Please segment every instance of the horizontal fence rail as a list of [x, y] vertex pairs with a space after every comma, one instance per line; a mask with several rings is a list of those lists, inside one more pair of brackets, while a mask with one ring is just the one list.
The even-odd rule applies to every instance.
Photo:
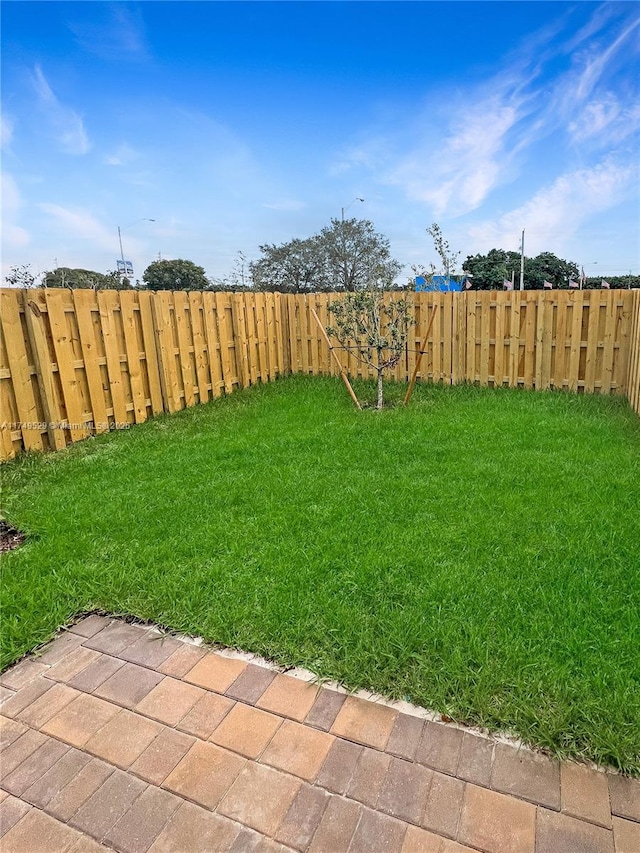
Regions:
[[[25, 450], [61, 449], [70, 443], [107, 430], [126, 428], [163, 411], [173, 412], [288, 373], [339, 374], [339, 369], [311, 311], [315, 311], [324, 326], [330, 323], [329, 307], [336, 294], [287, 295], [276, 293], [245, 293], [110, 291], [51, 289], [1, 289], [0, 304], [0, 460], [8, 459]], [[435, 311], [419, 379], [450, 384], [469, 382], [481, 385], [625, 395], [640, 415], [640, 291], [594, 291], [412, 293], [415, 321], [404, 356], [389, 375], [399, 381], [407, 381], [414, 371], [422, 338]], [[375, 373], [346, 350], [334, 347], [340, 363], [351, 377], [373, 377]]]

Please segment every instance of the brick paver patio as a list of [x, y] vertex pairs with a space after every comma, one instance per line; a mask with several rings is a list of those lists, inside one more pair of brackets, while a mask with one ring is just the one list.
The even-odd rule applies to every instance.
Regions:
[[311, 853], [581, 853], [640, 853], [640, 782], [573, 763], [560, 763], [516, 745], [433, 720], [433, 715], [401, 703], [385, 703], [313, 683], [307, 673], [281, 673], [262, 662], [231, 652], [215, 651], [143, 626], [93, 614], [64, 632], [39, 654], [23, 660], [0, 677], [1, 728], [0, 845], [3, 853], [80, 853], [110, 849], [130, 853], [226, 853], [304, 851]]

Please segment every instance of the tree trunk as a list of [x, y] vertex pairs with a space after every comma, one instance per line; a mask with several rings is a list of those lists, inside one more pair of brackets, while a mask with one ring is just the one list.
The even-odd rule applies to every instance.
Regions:
[[383, 379], [382, 370], [378, 368], [378, 385], [377, 404], [376, 408], [379, 410], [383, 408]]

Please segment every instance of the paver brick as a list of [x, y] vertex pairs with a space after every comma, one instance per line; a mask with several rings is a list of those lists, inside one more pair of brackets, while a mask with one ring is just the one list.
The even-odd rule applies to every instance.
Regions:
[[264, 839], [263, 835], [245, 827], [244, 826], [230, 848], [228, 853], [265, 853], [261, 850]]
[[364, 748], [348, 741], [336, 738], [332, 745], [330, 750], [316, 779], [316, 783], [329, 791], [340, 794], [345, 792], [354, 772], [363, 749]]
[[93, 795], [114, 772], [114, 768], [97, 759], [91, 759], [66, 786], [53, 796], [46, 807], [48, 812], [63, 821], [68, 821], [86, 801], [90, 799]]
[[305, 724], [318, 728], [324, 731], [329, 731], [346, 699], [346, 694], [325, 688], [321, 688], [318, 692], [314, 703], [305, 719]]
[[21, 711], [18, 715], [18, 719], [33, 728], [39, 729], [50, 719], [78, 696], [79, 692], [63, 684], [54, 683], [53, 687]]
[[80, 646], [51, 667], [47, 673], [47, 678], [61, 682], [68, 682], [101, 656], [100, 652]]
[[212, 809], [216, 806], [240, 774], [246, 764], [246, 760], [213, 744], [196, 741], [189, 751], [165, 780], [163, 786], [176, 793]]
[[119, 621], [113, 621], [92, 637], [84, 641], [84, 645], [91, 648], [113, 656], [117, 656], [126, 648], [131, 645], [139, 639], [149, 630], [148, 627], [135, 624], [124, 623]]
[[226, 691], [226, 695], [238, 700], [251, 704], [255, 704], [276, 676], [275, 672], [263, 666], [259, 666], [249, 663], [244, 670], [235, 680]]
[[304, 783], [300, 788], [285, 818], [279, 827], [275, 835], [275, 839], [290, 847], [301, 851], [306, 850], [317, 828], [328, 801], [328, 796], [324, 790]]
[[615, 848], [616, 853], [638, 853], [640, 850], [640, 824], [633, 821], [629, 821], [618, 817], [613, 817], [613, 829]]
[[30, 786], [50, 769], [69, 749], [67, 745], [48, 737], [43, 744], [23, 761], [14, 771], [7, 775], [3, 767], [3, 774], [2, 785], [5, 790], [16, 796], [21, 796]]
[[2, 774], [4, 779], [10, 774], [23, 762], [31, 755], [39, 749], [48, 739], [42, 733], [27, 729], [24, 733], [17, 738], [7, 747], [3, 750], [2, 759]]
[[386, 746], [386, 751], [398, 757], [410, 760], [414, 759], [420, 742], [425, 720], [407, 714], [399, 713]]
[[19, 737], [25, 733], [28, 727], [21, 722], [0, 715], [0, 749], [3, 750]]
[[256, 759], [261, 755], [282, 723], [281, 718], [269, 713], [243, 704], [238, 702], [222, 720], [209, 738], [212, 742], [238, 753], [248, 758]]
[[90, 638], [92, 637], [112, 622], [111, 617], [104, 616], [96, 614], [91, 614], [75, 624], [69, 627], [69, 631], [80, 635], [85, 638]]
[[609, 793], [612, 813], [620, 817], [640, 822], [640, 780], [615, 774], [608, 774]]
[[496, 790], [518, 796], [549, 808], [559, 810], [561, 805], [560, 788], [560, 767], [558, 762], [538, 753], [525, 749], [520, 749], [504, 744], [496, 744], [491, 780], [491, 787]]
[[530, 803], [471, 784], [467, 782], [458, 833], [458, 841], [469, 846], [477, 848], [488, 853], [534, 853], [535, 845], [535, 837], [536, 807]]
[[317, 686], [310, 682], [279, 673], [264, 692], [256, 704], [259, 707], [298, 721], [302, 722], [309, 712], [315, 700], [317, 692]]
[[[301, 783], [289, 776], [262, 765], [248, 762], [243, 772], [235, 781], [218, 807], [217, 812], [272, 837], [285, 818], [298, 791]], [[269, 796], [264, 795], [268, 790]]]
[[157, 667], [158, 670], [164, 674], [177, 678], [181, 678], [189, 672], [195, 665], [200, 660], [208, 653], [206, 648], [195, 646], [189, 643], [182, 642], [177, 650], [173, 652], [169, 658]]
[[489, 787], [490, 783], [495, 743], [489, 739], [465, 732], [463, 736], [456, 775], [462, 779], [484, 787]]
[[292, 721], [286, 720], [274, 735], [263, 754], [261, 762], [308, 780], [315, 779], [333, 743], [334, 737], [324, 732], [313, 729]]
[[207, 740], [235, 704], [233, 700], [213, 693], [206, 693], [179, 722], [177, 728], [188, 733]]
[[182, 719], [205, 694], [203, 689], [170, 677], [164, 677], [135, 707], [137, 712], [144, 714], [169, 725], [174, 726]]
[[349, 848], [349, 853], [370, 853], [374, 850], [386, 853], [400, 853], [403, 843], [406, 830], [406, 826], [398, 821], [383, 814], [364, 808], [362, 816], [357, 826]]
[[29, 684], [35, 679], [43, 675], [48, 671], [49, 667], [43, 663], [34, 660], [27, 657], [0, 675], [0, 684], [5, 687], [15, 690], [20, 690]]
[[386, 706], [363, 700], [358, 697], [348, 696], [343, 705], [330, 731], [334, 734], [381, 750], [385, 748], [398, 715], [397, 711]]
[[85, 743], [85, 750], [119, 767], [126, 769], [138, 758], [163, 729], [161, 724], [126, 710], [122, 710], [110, 720]]
[[184, 802], [171, 818], [149, 849], [149, 853], [214, 853], [227, 853], [238, 836], [240, 827], [218, 815], [210, 813], [192, 803]]
[[582, 765], [570, 762], [566, 762], [561, 765], [561, 811], [572, 816], [593, 822], [608, 828], [612, 827], [607, 775]]
[[124, 660], [151, 668], [156, 669], [183, 645], [179, 640], [167, 634], [150, 630], [134, 643], [123, 650], [120, 655]]
[[420, 828], [413, 825], [408, 825], [402, 848], [402, 853], [441, 853], [442, 837]]
[[0, 839], [30, 810], [31, 806], [19, 799], [10, 795], [6, 794], [0, 803]]
[[36, 652], [39, 662], [43, 664], [52, 665], [57, 663], [73, 650], [82, 644], [85, 639], [76, 634], [65, 631], [61, 633], [46, 646], [42, 649]]
[[86, 800], [70, 820], [70, 824], [101, 842], [109, 831], [120, 819], [148, 786], [143, 782], [135, 777], [116, 769], [92, 796]]
[[465, 783], [458, 779], [438, 772], [433, 772], [422, 822], [424, 828], [450, 838], [456, 839], [464, 799]]
[[91, 757], [74, 748], [69, 748], [67, 752], [42, 776], [26, 789], [22, 795], [23, 799], [43, 810], [53, 798], [74, 779], [87, 764], [91, 761]]
[[27, 707], [48, 691], [53, 688], [54, 682], [50, 681], [44, 677], [38, 677], [16, 692], [13, 697], [4, 702], [2, 708], [2, 714], [6, 717], [14, 718]]
[[426, 720], [421, 740], [416, 753], [416, 761], [440, 772], [455, 775], [457, 770], [464, 732], [449, 725]]
[[178, 731], [170, 729], [164, 729], [147, 748], [129, 769], [146, 781], [155, 785], [161, 785], [193, 745], [195, 741], [193, 737]]
[[609, 830], [581, 820], [543, 808], [539, 808], [536, 825], [536, 853], [599, 853], [614, 853], [613, 833]]
[[378, 795], [388, 771], [391, 760], [391, 756], [373, 749], [365, 747], [362, 751], [355, 769], [347, 787], [346, 795], [368, 806], [375, 807]]
[[71, 687], [84, 692], [91, 693], [99, 687], [125, 665], [124, 662], [114, 657], [101, 653], [97, 653], [98, 657], [78, 673], [69, 679], [68, 683]]
[[109, 831], [105, 837], [105, 842], [123, 853], [145, 853], [158, 836], [170, 818], [177, 810], [182, 802], [179, 798], [168, 792], [155, 787], [149, 786], [135, 801], [129, 809]]
[[83, 834], [79, 834], [78, 841], [64, 853], [107, 853], [110, 849]]
[[78, 838], [78, 833], [65, 824], [33, 807], [2, 839], [2, 845], [3, 853], [48, 853], [60, 853], [67, 850]]
[[350, 844], [363, 810], [361, 805], [355, 802], [331, 795], [309, 849], [309, 853], [346, 853]]
[[161, 674], [131, 663], [127, 663], [93, 691], [94, 695], [128, 708], [133, 708], [165, 677]]
[[408, 822], [420, 825], [432, 781], [433, 771], [416, 764], [397, 758], [392, 758], [375, 806], [388, 814]]
[[200, 659], [190, 671], [184, 675], [184, 680], [218, 693], [224, 693], [236, 679], [247, 667], [247, 663], [238, 659], [225, 657], [210, 651], [206, 656]]
[[7, 687], [0, 685], [0, 709], [4, 703], [11, 699], [15, 696], [16, 691]]
[[81, 694], [52, 718], [42, 727], [42, 731], [59, 738], [70, 744], [79, 748], [85, 745], [89, 739], [121, 711], [119, 707], [91, 695]]

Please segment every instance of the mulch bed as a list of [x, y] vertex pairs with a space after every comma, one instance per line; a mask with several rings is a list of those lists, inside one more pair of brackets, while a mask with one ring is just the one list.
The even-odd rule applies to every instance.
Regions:
[[14, 549], [20, 546], [26, 538], [24, 533], [8, 524], [5, 520], [0, 519], [0, 554]]

